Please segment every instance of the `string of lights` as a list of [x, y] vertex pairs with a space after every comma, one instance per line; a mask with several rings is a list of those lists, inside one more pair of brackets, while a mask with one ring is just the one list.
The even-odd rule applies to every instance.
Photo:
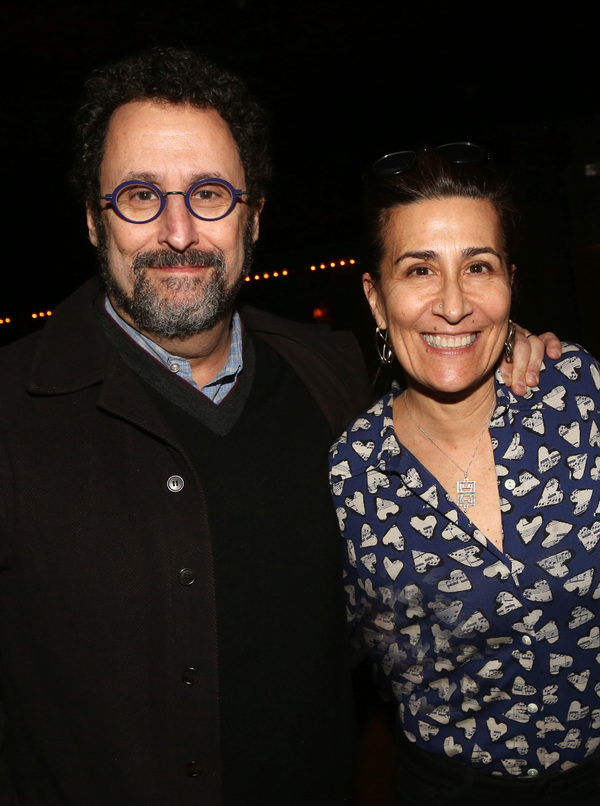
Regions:
[[[289, 276], [291, 272], [287, 269], [283, 269], [270, 272], [256, 273], [250, 275], [245, 278], [246, 282], [274, 279], [281, 277], [285, 277]], [[329, 268], [343, 268], [347, 266], [354, 265], [356, 261], [353, 259], [342, 259], [338, 261], [331, 261], [327, 263], [313, 264], [310, 267], [310, 271], [312, 272]]]
[[[287, 269], [281, 269], [259, 273], [255, 272], [245, 278], [245, 282], [252, 282], [270, 280], [288, 277], [297, 273], [296, 271]], [[355, 259], [341, 259], [337, 261], [333, 261], [311, 264], [309, 268], [311, 272], [328, 269], [343, 268], [355, 265]], [[52, 316], [52, 310], [32, 311], [29, 317], [33, 320], [43, 319]], [[6, 316], [0, 317], [0, 326], [13, 324], [15, 321], [15, 315]]]

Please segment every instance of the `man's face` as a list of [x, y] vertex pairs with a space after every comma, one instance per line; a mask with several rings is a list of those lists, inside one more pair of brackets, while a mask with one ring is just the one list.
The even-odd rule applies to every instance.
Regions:
[[[246, 253], [258, 236], [258, 215], [250, 217], [245, 202], [238, 203], [227, 217], [217, 221], [204, 221], [194, 217], [187, 209], [183, 196], [169, 196], [164, 210], [156, 220], [143, 224], [130, 223], [120, 218], [108, 204], [98, 217], [88, 209], [87, 217], [90, 239], [100, 250], [102, 274], [111, 300], [121, 315], [138, 329], [160, 338], [184, 338], [212, 328], [229, 315], [241, 281]], [[111, 193], [117, 185], [130, 179], [150, 180], [163, 191], [186, 191], [193, 182], [206, 177], [223, 178], [237, 188], [245, 189], [244, 171], [235, 142], [227, 125], [217, 112], [163, 102], [137, 101], [120, 106], [110, 120], [100, 172], [101, 194]]]

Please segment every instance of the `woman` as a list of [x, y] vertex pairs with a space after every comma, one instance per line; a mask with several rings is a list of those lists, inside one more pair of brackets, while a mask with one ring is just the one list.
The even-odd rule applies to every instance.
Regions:
[[588, 354], [576, 345], [567, 345], [562, 358], [543, 365], [539, 385], [517, 400], [495, 371], [511, 339], [510, 307], [515, 274], [512, 259], [516, 214], [505, 188], [472, 145], [464, 144], [416, 152], [402, 152], [377, 162], [368, 200], [375, 255], [373, 272], [362, 279], [376, 325], [384, 364], [396, 356], [404, 371], [403, 390], [397, 385], [349, 427], [331, 450], [331, 483], [342, 535], [347, 542], [346, 587], [350, 615], [375, 662], [380, 687], [397, 702], [401, 737], [398, 780], [405, 804], [504, 803], [511, 796], [530, 798], [532, 803], [562, 803], [567, 793], [585, 803], [597, 800], [600, 733], [600, 421], [597, 417], [600, 371]]

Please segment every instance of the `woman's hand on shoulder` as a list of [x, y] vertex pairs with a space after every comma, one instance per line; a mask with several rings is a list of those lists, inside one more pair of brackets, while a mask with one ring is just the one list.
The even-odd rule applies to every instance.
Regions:
[[539, 382], [539, 371], [546, 353], [549, 358], [556, 359], [560, 358], [562, 351], [561, 342], [553, 332], [547, 332], [537, 336], [516, 324], [516, 329], [513, 360], [509, 364], [503, 356], [500, 366], [506, 385], [511, 387], [514, 394], [521, 396], [525, 394], [528, 387], [536, 387]]

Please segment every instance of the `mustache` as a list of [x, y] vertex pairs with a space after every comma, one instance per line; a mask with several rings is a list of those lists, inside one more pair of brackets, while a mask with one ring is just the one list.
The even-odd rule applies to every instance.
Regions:
[[145, 269], [154, 268], [169, 268], [201, 266], [224, 270], [225, 266], [224, 254], [219, 250], [212, 251], [191, 249], [183, 253], [172, 250], [162, 250], [140, 253], [135, 256], [132, 263], [132, 269], [137, 275]]

